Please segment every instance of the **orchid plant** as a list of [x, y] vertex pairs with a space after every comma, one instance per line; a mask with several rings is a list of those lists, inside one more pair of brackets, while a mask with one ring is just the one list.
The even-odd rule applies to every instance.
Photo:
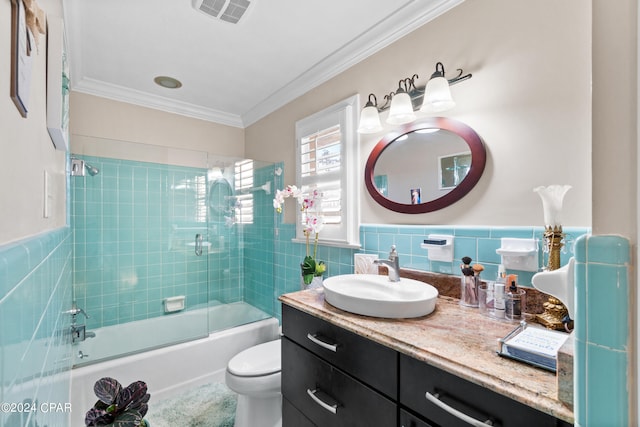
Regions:
[[[318, 211], [322, 195], [317, 189], [312, 190], [309, 194], [304, 194], [301, 189], [293, 185], [287, 185], [284, 190], [277, 190], [273, 201], [273, 205], [277, 212], [281, 213], [285, 198], [292, 197], [297, 199], [303, 217], [304, 233], [306, 240], [306, 255], [301, 265], [303, 281], [305, 285], [311, 284], [313, 278], [322, 276], [326, 269], [326, 264], [322, 261], [316, 261], [317, 257], [317, 249], [320, 232], [324, 225], [322, 218]], [[310, 237], [314, 235], [313, 248], [313, 253], [310, 252]]]

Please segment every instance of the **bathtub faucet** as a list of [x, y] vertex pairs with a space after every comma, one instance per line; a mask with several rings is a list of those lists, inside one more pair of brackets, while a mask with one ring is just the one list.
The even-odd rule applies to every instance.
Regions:
[[382, 259], [378, 259], [374, 260], [374, 264], [384, 265], [387, 267], [389, 280], [393, 282], [399, 282], [400, 280], [399, 256], [396, 250], [396, 246], [392, 244], [388, 259], [386, 260]]
[[95, 332], [90, 331], [86, 331], [86, 325], [79, 325], [73, 324], [70, 326], [71, 330], [71, 338], [72, 344], [80, 342], [85, 341], [86, 338], [93, 338], [96, 336]]

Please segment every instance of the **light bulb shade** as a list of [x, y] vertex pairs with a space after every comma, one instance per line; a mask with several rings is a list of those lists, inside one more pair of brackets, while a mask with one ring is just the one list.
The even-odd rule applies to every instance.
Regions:
[[569, 185], [550, 185], [546, 187], [542, 186], [534, 188], [533, 191], [539, 194], [543, 203], [544, 223], [546, 227], [556, 227], [561, 226], [562, 219], [561, 218], [561, 213], [563, 204], [563, 200], [566, 193], [572, 187]]
[[439, 112], [451, 109], [451, 108], [455, 107], [455, 103], [451, 95], [449, 84], [446, 78], [442, 77], [433, 77], [428, 81], [425, 90], [424, 100], [420, 111], [425, 112]]
[[379, 114], [377, 108], [372, 105], [364, 107], [361, 112], [358, 130], [357, 129], [358, 133], [363, 134], [367, 134], [376, 133], [382, 130], [383, 128], [380, 122]]
[[393, 97], [391, 103], [388, 116], [386, 122], [390, 124], [398, 125], [409, 123], [415, 120], [416, 116], [414, 112], [410, 96], [405, 92], [397, 92]]

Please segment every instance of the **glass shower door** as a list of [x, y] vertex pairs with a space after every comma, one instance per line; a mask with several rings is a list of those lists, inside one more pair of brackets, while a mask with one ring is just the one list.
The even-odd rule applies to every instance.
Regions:
[[82, 141], [74, 140], [74, 155], [97, 169], [98, 173], [71, 177], [71, 226], [74, 233], [74, 303], [88, 313], [89, 317], [77, 316], [77, 322], [85, 325], [88, 332], [86, 340], [74, 344], [74, 354], [81, 354], [75, 365], [81, 365], [202, 337], [208, 336], [208, 282], [209, 230], [207, 222], [207, 153], [89, 137], [84, 137]]
[[209, 234], [213, 242], [209, 260], [210, 308], [210, 332], [228, 328], [264, 319], [273, 316], [275, 312], [276, 297], [274, 293], [273, 257], [274, 249], [274, 226], [273, 193], [275, 186], [274, 164], [247, 159], [221, 159], [211, 159], [213, 167], [209, 171], [210, 182], [209, 201], [210, 205]]

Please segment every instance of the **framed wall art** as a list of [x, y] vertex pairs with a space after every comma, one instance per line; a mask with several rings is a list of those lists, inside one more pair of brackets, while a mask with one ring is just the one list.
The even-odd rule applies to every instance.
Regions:
[[35, 43], [31, 34], [27, 27], [25, 9], [22, 0], [11, 0], [11, 71], [10, 96], [16, 106], [22, 117], [27, 117], [32, 65], [32, 56], [35, 51]]
[[56, 17], [49, 17], [47, 27], [47, 128], [54, 145], [58, 150], [68, 151], [69, 147], [69, 75], [69, 69], [64, 31], [63, 19]]

